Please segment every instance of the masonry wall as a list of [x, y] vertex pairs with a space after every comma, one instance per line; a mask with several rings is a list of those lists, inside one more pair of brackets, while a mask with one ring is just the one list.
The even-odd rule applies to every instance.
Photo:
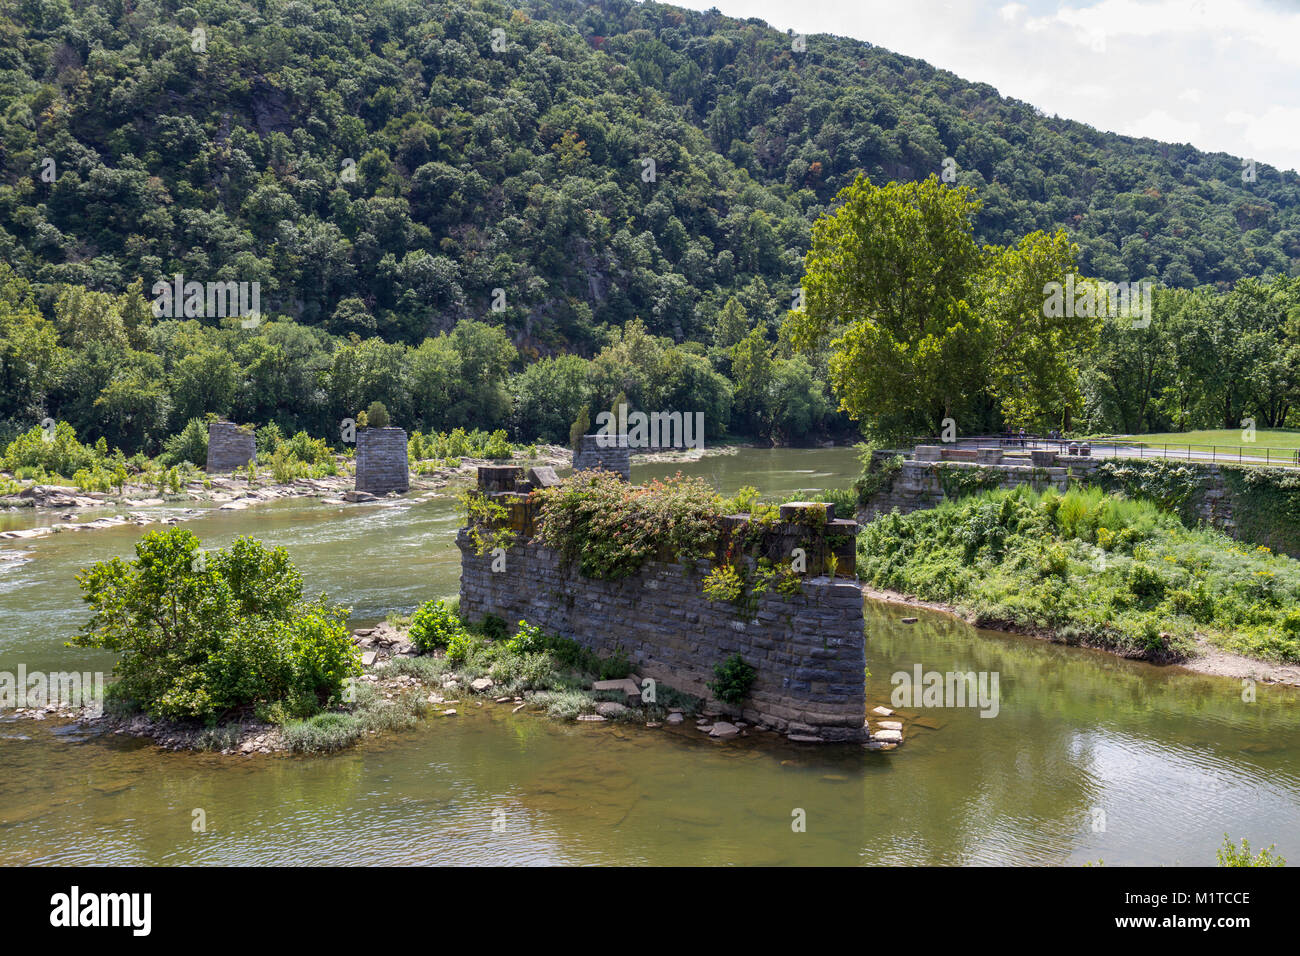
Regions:
[[403, 429], [392, 427], [379, 428], [365, 428], [357, 430], [356, 467], [355, 490], [380, 495], [396, 492], [403, 493], [409, 490], [409, 467], [407, 434]]
[[943, 485], [942, 473], [944, 469], [963, 470], [998, 475], [997, 488], [1011, 488], [1026, 485], [1041, 489], [1051, 486], [1063, 491], [1068, 487], [1071, 471], [1068, 465], [1060, 464], [1044, 467], [1015, 463], [984, 463], [955, 460], [927, 461], [905, 460], [891, 486], [875, 495], [859, 513], [858, 519], [865, 522], [896, 509], [903, 514], [934, 507], [947, 499]]
[[[1051, 467], [1041, 468], [1003, 461], [993, 464], [950, 459], [947, 455], [961, 451], [946, 452], [940, 461], [905, 459], [891, 487], [876, 494], [856, 516], [863, 523], [897, 508], [901, 514], [934, 507], [946, 499], [940, 475], [940, 468], [979, 468], [1000, 471], [999, 488], [1010, 488], [1028, 484], [1040, 489], [1048, 483], [1063, 491], [1073, 482], [1098, 485], [1109, 491], [1125, 490], [1124, 483], [1099, 473], [1106, 463], [1138, 473], [1144, 468], [1173, 467], [1185, 469], [1192, 474], [1195, 487], [1184, 508], [1183, 519], [1193, 526], [1200, 521], [1217, 528], [1231, 537], [1253, 544], [1270, 546], [1273, 550], [1300, 558], [1300, 524], [1287, 513], [1256, 515], [1234, 492], [1226, 473], [1280, 473], [1280, 470], [1204, 462], [1157, 459], [1101, 458], [1059, 455]], [[878, 462], [889, 455], [877, 452]]]
[[708, 601], [701, 588], [709, 563], [690, 569], [662, 562], [648, 562], [637, 575], [617, 581], [591, 580], [563, 567], [559, 554], [530, 540], [506, 552], [506, 570], [492, 572], [492, 555], [478, 556], [464, 529], [456, 540], [462, 551], [460, 609], [475, 623], [491, 613], [507, 621], [512, 630], [521, 619], [561, 634], [604, 656], [622, 648], [637, 674], [704, 698], [712, 698], [705, 682], [713, 679], [713, 666], [738, 652], [757, 672], [755, 684], [741, 711], [742, 719], [789, 734], [831, 741], [865, 740], [865, 655], [861, 590], [855, 580], [822, 578], [805, 580], [802, 594], [788, 598], [771, 591], [759, 597], [753, 616], [738, 613], [732, 605]]
[[599, 439], [603, 438], [607, 441], [617, 441], [607, 436], [585, 435], [580, 438], [579, 448], [575, 452], [573, 462], [573, 471], [600, 469], [609, 470], [621, 475], [626, 480], [630, 481], [631, 473], [631, 449], [625, 445], [600, 446]]
[[227, 473], [246, 465], [256, 457], [255, 435], [251, 429], [246, 429], [229, 422], [211, 422], [208, 428], [208, 446], [205, 470], [209, 473]]
[[[568, 637], [604, 657], [621, 649], [638, 675], [710, 700], [714, 666], [737, 653], [758, 672], [749, 696], [740, 708], [721, 707], [756, 725], [766, 726], [799, 739], [826, 741], [865, 741], [865, 642], [862, 595], [854, 572], [857, 523], [833, 517], [833, 508], [820, 503], [783, 505], [782, 518], [755, 538], [749, 533], [748, 514], [720, 517], [716, 549], [722, 554], [733, 541], [749, 542], [749, 555], [789, 559], [793, 547], [804, 547], [809, 573], [802, 578], [800, 594], [785, 596], [772, 587], [746, 605], [710, 601], [702, 589], [711, 565], [706, 559], [691, 566], [669, 560], [667, 554], [646, 563], [634, 576], [614, 581], [587, 578], [536, 539], [537, 496], [529, 488], [516, 469], [480, 468], [480, 491], [505, 508], [516, 542], [505, 552], [504, 568], [493, 571], [493, 554], [478, 555], [467, 528], [456, 536], [461, 552], [460, 612], [476, 624], [489, 614], [503, 619], [513, 631], [521, 619]], [[803, 523], [807, 508], [824, 509], [823, 520]], [[831, 553], [838, 559], [836, 578], [815, 572], [828, 568]]]

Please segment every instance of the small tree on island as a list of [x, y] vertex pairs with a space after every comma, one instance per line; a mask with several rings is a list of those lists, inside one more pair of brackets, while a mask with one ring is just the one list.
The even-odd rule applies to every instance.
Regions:
[[71, 644], [117, 651], [121, 656], [113, 671], [121, 678], [108, 691], [120, 708], [163, 719], [216, 721], [242, 709], [263, 706], [290, 717], [307, 717], [341, 695], [346, 679], [361, 676], [360, 656], [346, 628], [347, 609], [327, 604], [324, 594], [312, 602], [303, 599], [303, 579], [283, 548], [269, 549], [252, 538], [239, 538], [227, 549], [202, 550], [198, 537], [184, 528], [147, 533], [137, 544], [132, 562], [116, 557], [85, 569], [76, 576], [92, 615]]

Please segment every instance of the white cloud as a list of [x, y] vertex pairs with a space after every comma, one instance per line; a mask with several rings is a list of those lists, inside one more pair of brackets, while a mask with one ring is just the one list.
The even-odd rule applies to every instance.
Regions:
[[[1288, 169], [1300, 169], [1300, 137], [1295, 117], [1300, 108], [1300, 4], [1270, 0], [1026, 0], [998, 5], [940, 0], [861, 0], [853, 4], [821, 0], [675, 0], [700, 10], [715, 6], [731, 17], [761, 17], [779, 28], [807, 34], [830, 33], [855, 37], [931, 63], [969, 80], [989, 83], [1005, 95], [1028, 101], [1044, 111], [1112, 131], [1191, 143], [1199, 149], [1225, 152]], [[1236, 123], [1227, 119], [1234, 111], [1243, 114]]]
[[1150, 138], [1172, 143], [1195, 143], [1202, 135], [1201, 123], [1179, 119], [1162, 109], [1157, 109], [1129, 123], [1120, 131], [1133, 136]]

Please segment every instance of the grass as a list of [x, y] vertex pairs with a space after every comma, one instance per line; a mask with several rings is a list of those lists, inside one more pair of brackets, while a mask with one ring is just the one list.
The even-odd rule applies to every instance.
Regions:
[[[392, 658], [382, 672], [384, 679], [399, 677], [415, 678], [419, 685], [399, 691], [387, 700], [375, 685], [364, 682], [356, 684], [356, 701], [344, 710], [332, 710], [304, 719], [283, 722], [283, 735], [290, 751], [303, 754], [336, 752], [356, 743], [369, 733], [411, 727], [428, 712], [427, 693], [430, 686], [439, 687], [446, 678], [454, 678], [459, 684], [456, 694], [471, 694], [470, 681], [488, 675], [494, 684], [480, 693], [490, 697], [521, 697], [540, 707], [554, 720], [572, 720], [580, 715], [594, 713], [599, 701], [622, 699], [617, 695], [597, 693], [584, 689], [594, 680], [608, 676], [611, 668], [626, 673], [626, 657], [601, 658], [572, 641], [554, 634], [545, 638], [544, 650], [520, 651], [508, 640], [491, 638], [478, 630], [468, 629], [465, 658], [457, 663], [437, 655]], [[656, 686], [657, 701], [629, 710], [618, 719], [636, 722], [665, 719], [669, 707], [679, 707], [689, 714], [699, 710], [700, 699], [660, 684]]]
[[1262, 456], [1265, 448], [1300, 450], [1300, 430], [1284, 429], [1256, 429], [1254, 442], [1244, 441], [1242, 428], [1234, 429], [1204, 430], [1186, 432], [1093, 436], [1094, 440], [1111, 437], [1143, 445], [1149, 448], [1157, 448], [1166, 445], [1184, 448], [1190, 444], [1194, 451], [1209, 451], [1212, 446], [1242, 448], [1244, 453], [1250, 454], [1253, 448]]
[[980, 624], [1050, 634], [1067, 642], [1088, 644], [1155, 660], [1179, 660], [1191, 655], [1200, 639], [1228, 651], [1271, 661], [1300, 662], [1300, 561], [1238, 543], [1213, 529], [1189, 529], [1151, 503], [1105, 494], [1098, 488], [1036, 492], [1023, 488], [980, 493], [905, 516], [886, 515], [865, 526], [859, 538], [859, 575], [873, 585], [956, 606]]
[[343, 749], [354, 744], [367, 734], [411, 728], [426, 714], [428, 706], [422, 694], [417, 691], [399, 694], [388, 700], [372, 685], [361, 683], [355, 686], [357, 699], [350, 710], [324, 712], [303, 720], [292, 720], [283, 725], [283, 734], [288, 748], [295, 753], [327, 753]]

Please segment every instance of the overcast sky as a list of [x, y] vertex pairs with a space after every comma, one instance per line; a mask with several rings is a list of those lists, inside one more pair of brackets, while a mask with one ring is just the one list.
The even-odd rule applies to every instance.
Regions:
[[1004, 95], [1027, 101], [1043, 110], [1105, 130], [1192, 145], [1205, 151], [1222, 151], [1289, 170], [1300, 168], [1300, 0], [951, 0], [671, 0], [692, 9], [716, 8], [736, 18], [759, 17], [778, 28], [807, 34], [830, 33], [864, 40], [953, 72], [967, 80], [987, 82]]

